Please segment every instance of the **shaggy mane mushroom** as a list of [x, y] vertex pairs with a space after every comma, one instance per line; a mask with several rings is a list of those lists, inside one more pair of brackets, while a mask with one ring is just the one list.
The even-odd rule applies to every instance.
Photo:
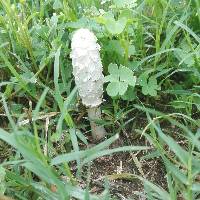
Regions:
[[78, 30], [73, 34], [71, 46], [72, 50], [70, 56], [72, 60], [73, 70], [73, 74], [75, 78], [75, 82], [77, 86], [79, 94], [82, 100], [82, 103], [87, 107], [88, 117], [90, 121], [91, 128], [93, 139], [98, 140], [102, 139], [106, 134], [105, 128], [95, 123], [95, 120], [101, 119], [101, 113], [100, 104], [102, 103], [103, 87], [103, 79], [104, 77], [102, 72], [104, 67], [102, 65], [99, 50], [100, 52], [100, 46], [97, 42], [97, 38], [90, 30], [82, 28]]

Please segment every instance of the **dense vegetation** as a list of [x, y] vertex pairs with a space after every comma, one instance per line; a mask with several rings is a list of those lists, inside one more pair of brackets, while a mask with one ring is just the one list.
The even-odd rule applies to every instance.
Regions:
[[[0, 132], [0, 193], [18, 199], [44, 199], [48, 200], [81, 199], [133, 199], [133, 194], [127, 195], [113, 190], [115, 183], [109, 184], [114, 180], [121, 180], [124, 184], [128, 181], [134, 184], [140, 182], [142, 186], [141, 190], [137, 191], [135, 199], [186, 200], [200, 199], [200, 114], [200, 0], [47, 0], [0, 0]], [[72, 63], [70, 58], [72, 33], [79, 28], [87, 28], [94, 32], [101, 47], [101, 57], [104, 69], [105, 80], [104, 87], [104, 102], [101, 107], [103, 119], [95, 122], [104, 126], [107, 131], [107, 135], [105, 139], [97, 143], [92, 140], [89, 123], [86, 113], [86, 109], [79, 98], [72, 73]], [[109, 156], [119, 154], [123, 156], [131, 155], [133, 162], [129, 167], [133, 171], [111, 171], [105, 174], [99, 174], [98, 189], [94, 190], [94, 181], [92, 175], [92, 167], [95, 160], [100, 160], [94, 165], [100, 165]], [[163, 184], [149, 179], [147, 175], [148, 169], [144, 169], [143, 162], [159, 160], [164, 174], [160, 174]]]

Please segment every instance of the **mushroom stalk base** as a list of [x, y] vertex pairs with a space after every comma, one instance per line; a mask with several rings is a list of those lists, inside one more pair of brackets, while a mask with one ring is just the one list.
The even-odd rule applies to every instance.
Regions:
[[101, 118], [101, 111], [100, 107], [92, 107], [87, 109], [88, 115], [90, 122], [92, 134], [93, 139], [95, 140], [99, 140], [105, 137], [106, 133], [106, 132], [103, 126], [99, 125], [95, 123], [95, 120], [100, 120]]

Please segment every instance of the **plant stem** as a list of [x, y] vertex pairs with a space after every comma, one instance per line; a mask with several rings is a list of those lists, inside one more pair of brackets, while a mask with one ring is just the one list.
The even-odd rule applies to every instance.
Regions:
[[87, 109], [88, 115], [90, 122], [92, 134], [93, 139], [95, 140], [99, 140], [105, 137], [106, 133], [106, 132], [103, 126], [96, 124], [95, 120], [100, 120], [101, 118], [101, 111], [100, 107], [92, 107]]

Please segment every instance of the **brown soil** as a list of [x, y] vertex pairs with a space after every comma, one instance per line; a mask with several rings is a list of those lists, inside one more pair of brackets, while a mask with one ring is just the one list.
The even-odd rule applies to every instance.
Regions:
[[[90, 192], [96, 194], [100, 194], [104, 189], [105, 180], [107, 177], [109, 184], [109, 188], [111, 196], [115, 199], [123, 200], [127, 199], [134, 200], [142, 200], [146, 199], [144, 192], [144, 187], [141, 181], [137, 179], [129, 176], [133, 175], [137, 175], [145, 178], [155, 184], [165, 189], [167, 188], [167, 185], [165, 177], [165, 170], [161, 160], [160, 159], [142, 160], [140, 158], [149, 152], [139, 152], [138, 154], [134, 152], [132, 153], [124, 152], [102, 157], [94, 160], [89, 168], [85, 167], [83, 168], [82, 181], [80, 181], [80, 187], [85, 188], [88, 181], [90, 188]], [[145, 139], [137, 138], [126, 135], [128, 134], [122, 132], [119, 139], [115, 143], [110, 146], [110, 148], [115, 148], [128, 145], [135, 146], [144, 146], [149, 145]], [[4, 153], [0, 155], [0, 162], [7, 158], [10, 153], [11, 155], [11, 148], [7, 145], [4, 142], [0, 141], [0, 148], [4, 149]], [[138, 160], [141, 167], [141, 169], [139, 169], [134, 160], [133, 155]], [[76, 172], [76, 166], [74, 162], [72, 165], [72, 171]], [[88, 174], [88, 170], [91, 179], [87, 180]], [[5, 152], [5, 149], [9, 150], [7, 155]]]
[[[115, 199], [123, 200], [128, 199], [142, 200], [146, 199], [145, 196], [142, 182], [135, 178], [131, 177], [131, 175], [137, 175], [145, 178], [155, 184], [165, 189], [167, 185], [165, 177], [165, 170], [162, 163], [160, 159], [145, 160], [141, 160], [142, 155], [144, 155], [148, 152], [141, 152], [138, 154], [136, 153], [134, 154], [122, 152], [123, 153], [118, 153], [111, 155], [102, 157], [95, 160], [91, 165], [89, 170], [85, 167], [85, 175], [82, 176], [85, 181], [81, 182], [81, 187], [85, 188], [86, 186], [85, 182], [88, 175], [88, 171], [89, 171], [90, 177], [89, 183], [91, 188], [90, 192], [97, 194], [101, 193], [104, 189], [105, 179], [107, 178], [109, 182], [109, 188], [111, 196]], [[127, 141], [126, 137], [122, 136], [109, 148], [114, 148], [125, 145]], [[138, 139], [131, 145], [145, 146], [147, 141]], [[135, 163], [133, 158], [133, 154], [137, 158], [141, 166], [140, 170]], [[143, 174], [144, 175], [140, 174], [142, 169]]]

